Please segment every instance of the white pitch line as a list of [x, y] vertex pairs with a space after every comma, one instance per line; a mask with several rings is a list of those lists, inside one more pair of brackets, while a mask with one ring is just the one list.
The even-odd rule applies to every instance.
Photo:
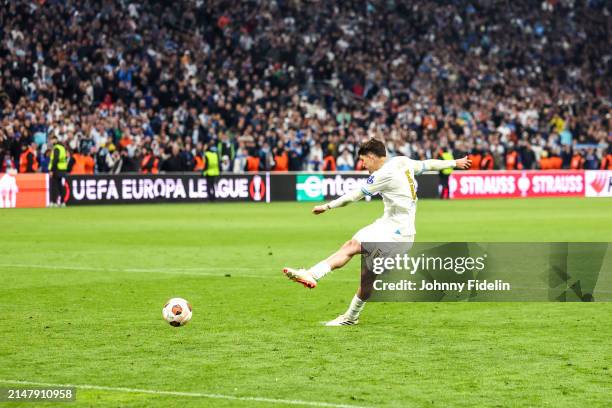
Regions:
[[[168, 269], [152, 268], [128, 268], [98, 267], [80, 266], [76, 265], [72, 266], [43, 265], [37, 264], [12, 264], [0, 264], [0, 267], [35, 267], [46, 268], [69, 269], [73, 269], [92, 270], [96, 271], [103, 270], [112, 270], [114, 269], [122, 271], [132, 271], [137, 272], [141, 271], [145, 272], [152, 271], [162, 271]], [[239, 267], [221, 267], [219, 268], [214, 268], [217, 270], [251, 270], [255, 268]], [[174, 268], [171, 270], [180, 271], [200, 271], [204, 268]]]
[[[105, 272], [147, 273], [157, 273], [175, 275], [198, 276], [206, 276], [223, 278], [226, 275], [218, 273], [207, 272], [202, 268], [179, 269], [141, 268], [125, 268], [77, 266], [71, 266], [28, 264], [0, 264], [0, 268], [28, 268], [39, 269], [88, 271]], [[239, 272], [231, 277], [238, 278], [247, 278], [266, 279], [275, 278], [275, 275], [255, 274], [244, 274], [239, 271], [266, 270], [270, 270], [269, 268], [253, 267], [254, 268], [240, 267], [222, 267], [218, 268], [208, 268], [208, 270], [224, 271], [228, 272]], [[359, 282], [355, 279], [334, 277], [334, 281], [345, 282]], [[276, 277], [281, 276], [280, 270]]]
[[[27, 268], [42, 269], [65, 270], [77, 270], [103, 272], [116, 272], [139, 273], [157, 273], [178, 275], [201, 276], [225, 277], [224, 275], [219, 273], [205, 272], [200, 268], [188, 269], [184, 269], [134, 268], [125, 268], [76, 266], [43, 265], [31, 264], [0, 264], [0, 268]], [[252, 270], [256, 268], [214, 268], [214, 270], [231, 272], [234, 271], [239, 271]], [[262, 278], [266, 276], [262, 275], [252, 275], [240, 273], [237, 277], [256, 278]]]
[[0, 379], [0, 383], [26, 385], [44, 387], [62, 387], [64, 388], [73, 387], [77, 389], [86, 389], [106, 391], [158, 395], [219, 399], [250, 402], [261, 402], [274, 404], [297, 405], [317, 407], [338, 408], [367, 408], [363, 406], [312, 401], [280, 399], [260, 397], [241, 397], [229, 395], [194, 392], [166, 391], [143, 389], [120, 387], [113, 387], [85, 384], [62, 384], [39, 382]]

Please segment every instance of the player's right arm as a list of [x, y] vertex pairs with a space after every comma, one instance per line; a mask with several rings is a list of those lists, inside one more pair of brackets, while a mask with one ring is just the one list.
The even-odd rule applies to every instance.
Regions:
[[354, 201], [358, 201], [364, 197], [365, 193], [360, 189], [356, 189], [328, 203], [321, 205], [315, 206], [312, 211], [315, 214], [320, 214], [324, 212], [333, 208], [337, 208], [345, 206]]
[[390, 176], [386, 174], [380, 174], [375, 171], [367, 180], [366, 184], [356, 189], [351, 191], [332, 201], [323, 205], [315, 206], [312, 211], [315, 214], [320, 214], [328, 210], [345, 206], [354, 201], [358, 201], [366, 196], [371, 196], [383, 190], [391, 180]]

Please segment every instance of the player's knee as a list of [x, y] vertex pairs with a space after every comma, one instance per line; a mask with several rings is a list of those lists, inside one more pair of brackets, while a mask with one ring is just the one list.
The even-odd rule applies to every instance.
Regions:
[[361, 246], [360, 242], [354, 239], [352, 239], [348, 241], [343, 245], [343, 249], [352, 255], [356, 254], [361, 252]]

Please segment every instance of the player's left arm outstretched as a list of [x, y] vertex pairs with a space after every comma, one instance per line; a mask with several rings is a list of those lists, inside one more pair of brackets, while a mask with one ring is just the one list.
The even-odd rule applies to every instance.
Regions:
[[418, 170], [417, 173], [421, 173], [425, 171], [438, 171], [443, 170], [449, 168], [454, 168], [463, 170], [467, 170], [471, 167], [472, 161], [466, 156], [462, 158], [454, 160], [439, 160], [435, 159], [419, 161], [416, 161]]

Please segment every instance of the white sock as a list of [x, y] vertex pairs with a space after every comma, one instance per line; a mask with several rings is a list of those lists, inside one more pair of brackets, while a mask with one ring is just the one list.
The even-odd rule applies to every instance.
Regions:
[[331, 271], [331, 267], [326, 261], [322, 261], [317, 264], [309, 269], [308, 271], [311, 273], [315, 280], [319, 280]]
[[360, 314], [364, 307], [366, 302], [362, 300], [356, 295], [354, 295], [349, 307], [345, 313], [346, 316], [352, 320], [357, 320]]

